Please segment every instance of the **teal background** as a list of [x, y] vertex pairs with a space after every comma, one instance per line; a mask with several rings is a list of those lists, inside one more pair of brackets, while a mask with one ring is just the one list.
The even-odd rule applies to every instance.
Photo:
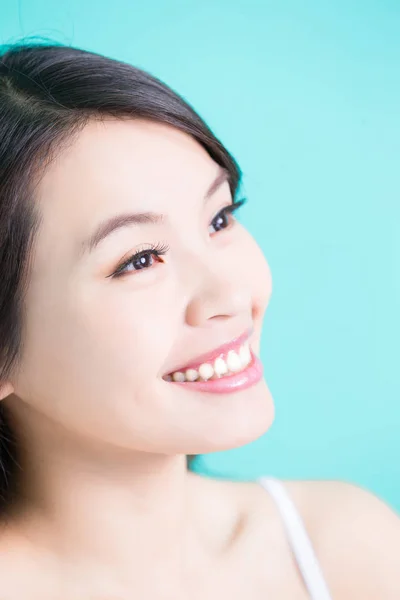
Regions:
[[400, 386], [399, 382], [400, 296], [400, 3], [396, 0], [293, 0], [103, 1], [1, 0], [0, 43], [17, 41], [24, 36], [42, 36], [128, 61], [160, 77], [189, 100], [236, 157], [244, 172], [244, 191], [250, 201], [240, 216], [264, 250], [272, 271], [273, 292], [264, 325], [262, 355], [267, 381], [274, 398], [276, 413], [274, 424], [261, 438], [243, 447], [197, 457], [193, 470], [221, 478], [252, 479], [264, 474], [291, 479], [342, 479], [367, 488], [400, 511]]

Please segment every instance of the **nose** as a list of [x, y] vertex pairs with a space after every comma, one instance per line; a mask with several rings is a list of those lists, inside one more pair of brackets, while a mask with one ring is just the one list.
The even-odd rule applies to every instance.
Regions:
[[187, 304], [186, 311], [186, 323], [191, 326], [206, 326], [216, 320], [225, 320], [240, 317], [251, 317], [252, 308], [251, 295], [250, 289], [240, 280], [240, 275], [234, 273], [229, 276], [225, 273], [220, 271], [215, 267], [204, 266], [201, 273], [197, 273], [195, 288]]

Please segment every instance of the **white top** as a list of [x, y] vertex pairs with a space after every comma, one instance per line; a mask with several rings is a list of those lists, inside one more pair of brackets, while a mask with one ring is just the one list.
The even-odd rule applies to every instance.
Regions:
[[280, 513], [287, 535], [291, 548], [296, 559], [306, 587], [312, 600], [332, 600], [329, 590], [311, 542], [306, 530], [304, 523], [293, 501], [281, 481], [271, 477], [262, 476], [257, 480], [271, 496], [275, 502]]

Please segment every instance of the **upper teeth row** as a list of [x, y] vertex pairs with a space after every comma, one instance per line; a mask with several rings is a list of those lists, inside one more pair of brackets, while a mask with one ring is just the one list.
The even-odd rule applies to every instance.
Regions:
[[203, 363], [196, 369], [189, 368], [184, 371], [177, 371], [166, 377], [168, 381], [183, 382], [187, 381], [192, 382], [198, 380], [206, 381], [214, 376], [220, 377], [241, 371], [251, 362], [251, 354], [249, 344], [247, 341], [239, 348], [238, 352], [231, 350], [227, 353], [226, 357], [218, 357], [211, 363]]

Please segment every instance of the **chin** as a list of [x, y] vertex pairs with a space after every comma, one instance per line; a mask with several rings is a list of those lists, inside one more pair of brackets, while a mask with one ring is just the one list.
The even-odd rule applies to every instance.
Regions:
[[[275, 415], [274, 403], [269, 389], [264, 379], [250, 388], [228, 394], [207, 394], [199, 392], [191, 392], [191, 401], [186, 397], [187, 412], [185, 416], [190, 422], [187, 428], [191, 431], [192, 444], [198, 442], [199, 448], [191, 449], [192, 453], [203, 454], [227, 450], [246, 445], [262, 437], [269, 429], [273, 423]], [[187, 395], [182, 392], [182, 396]]]

